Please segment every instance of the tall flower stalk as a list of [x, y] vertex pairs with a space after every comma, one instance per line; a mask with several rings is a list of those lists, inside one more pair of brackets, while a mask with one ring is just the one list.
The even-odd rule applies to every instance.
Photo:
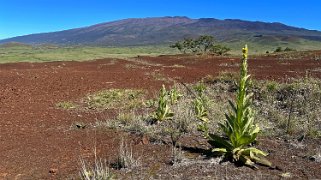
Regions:
[[230, 107], [231, 108], [230, 112], [225, 114], [226, 119], [224, 123], [219, 124], [224, 134], [224, 137], [217, 135], [209, 133], [207, 137], [210, 144], [214, 147], [213, 152], [220, 154], [225, 155], [225, 157], [230, 159], [234, 162], [241, 162], [251, 167], [256, 168], [255, 163], [259, 163], [264, 165], [271, 166], [272, 164], [264, 158], [268, 154], [256, 148], [250, 146], [256, 139], [257, 136], [261, 129], [254, 122], [254, 115], [253, 111], [251, 107], [252, 102], [251, 101], [252, 93], [248, 94], [247, 91], [249, 84], [250, 78], [249, 80], [250, 75], [248, 75], [248, 66], [247, 62], [248, 54], [248, 48], [246, 44], [243, 51], [239, 85], [237, 93], [236, 102], [229, 101]]

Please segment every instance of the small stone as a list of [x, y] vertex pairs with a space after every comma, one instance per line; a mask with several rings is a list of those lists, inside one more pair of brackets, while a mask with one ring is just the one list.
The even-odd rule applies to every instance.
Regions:
[[57, 174], [58, 170], [57, 168], [51, 168], [49, 171], [50, 174]]
[[142, 139], [142, 144], [145, 145], [149, 144], [149, 138], [147, 136], [143, 136]]
[[85, 129], [86, 125], [84, 123], [80, 123], [76, 122], [75, 125], [78, 129]]
[[312, 156], [309, 158], [312, 162], [313, 161], [320, 163], [321, 161], [321, 154], [317, 154], [317, 155]]

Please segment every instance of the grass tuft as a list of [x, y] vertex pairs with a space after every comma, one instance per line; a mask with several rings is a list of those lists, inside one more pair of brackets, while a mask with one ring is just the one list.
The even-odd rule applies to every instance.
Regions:
[[91, 109], [130, 109], [134, 108], [143, 107], [144, 90], [119, 89], [108, 89], [110, 90], [105, 90], [94, 94], [92, 95], [88, 95], [86, 100], [85, 100], [90, 110]]
[[71, 102], [67, 101], [62, 101], [64, 102], [60, 102], [56, 104], [56, 107], [67, 110], [68, 109], [74, 109], [78, 106], [77, 105]]
[[117, 169], [132, 169], [141, 166], [141, 162], [140, 158], [134, 158], [132, 147], [133, 146], [128, 146], [128, 145], [122, 137], [122, 139], [120, 143], [119, 149], [119, 153], [116, 164], [115, 162], [114, 165], [114, 167]]

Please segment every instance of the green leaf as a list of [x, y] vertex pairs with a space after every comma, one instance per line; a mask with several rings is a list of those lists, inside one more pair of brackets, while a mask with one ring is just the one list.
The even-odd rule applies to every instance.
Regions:
[[230, 105], [232, 109], [235, 114], [237, 113], [237, 109], [234, 104], [231, 100], [228, 100], [228, 102]]
[[239, 159], [239, 161], [240, 161], [244, 164], [252, 168], [257, 169], [258, 169], [255, 165], [255, 163], [247, 156], [245, 156], [241, 155]]
[[226, 148], [215, 148], [211, 150], [213, 151], [212, 152], [222, 153], [223, 154], [228, 152]]
[[245, 135], [241, 136], [238, 140], [239, 147], [240, 146], [247, 145], [253, 142], [254, 142], [255, 138], [253, 138], [253, 136], [248, 135]]
[[209, 139], [210, 137], [209, 143], [216, 148], [224, 148], [230, 150], [233, 148], [231, 144], [226, 140], [221, 137], [214, 134], [209, 134]]
[[249, 156], [250, 159], [256, 163], [257, 163], [270, 167], [272, 167], [272, 163], [265, 158], [263, 157], [265, 156], [269, 155], [268, 154], [262, 151], [255, 148], [247, 148], [246, 150], [245, 148], [242, 154], [244, 156]]
[[247, 155], [250, 155], [250, 152], [254, 153], [254, 155], [266, 156], [269, 154], [265, 152], [253, 147], [248, 148], [244, 149], [244, 153]]

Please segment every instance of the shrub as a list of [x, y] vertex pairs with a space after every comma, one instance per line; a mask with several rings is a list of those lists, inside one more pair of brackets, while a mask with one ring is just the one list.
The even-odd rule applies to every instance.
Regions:
[[284, 49], [284, 52], [292, 51], [296, 51], [297, 50], [287, 47]]
[[210, 47], [210, 52], [216, 55], [222, 56], [227, 55], [227, 54], [231, 49], [225, 46], [221, 45], [214, 45]]
[[176, 48], [181, 52], [183, 52], [184, 47], [182, 42], [180, 41], [179, 41], [174, 44], [170, 45], [170, 48]]
[[284, 49], [281, 47], [277, 47], [275, 51], [273, 52], [286, 52], [295, 51], [297, 50], [287, 47]]
[[277, 47], [275, 51], [273, 52], [282, 52], [283, 51], [282, 47]]

